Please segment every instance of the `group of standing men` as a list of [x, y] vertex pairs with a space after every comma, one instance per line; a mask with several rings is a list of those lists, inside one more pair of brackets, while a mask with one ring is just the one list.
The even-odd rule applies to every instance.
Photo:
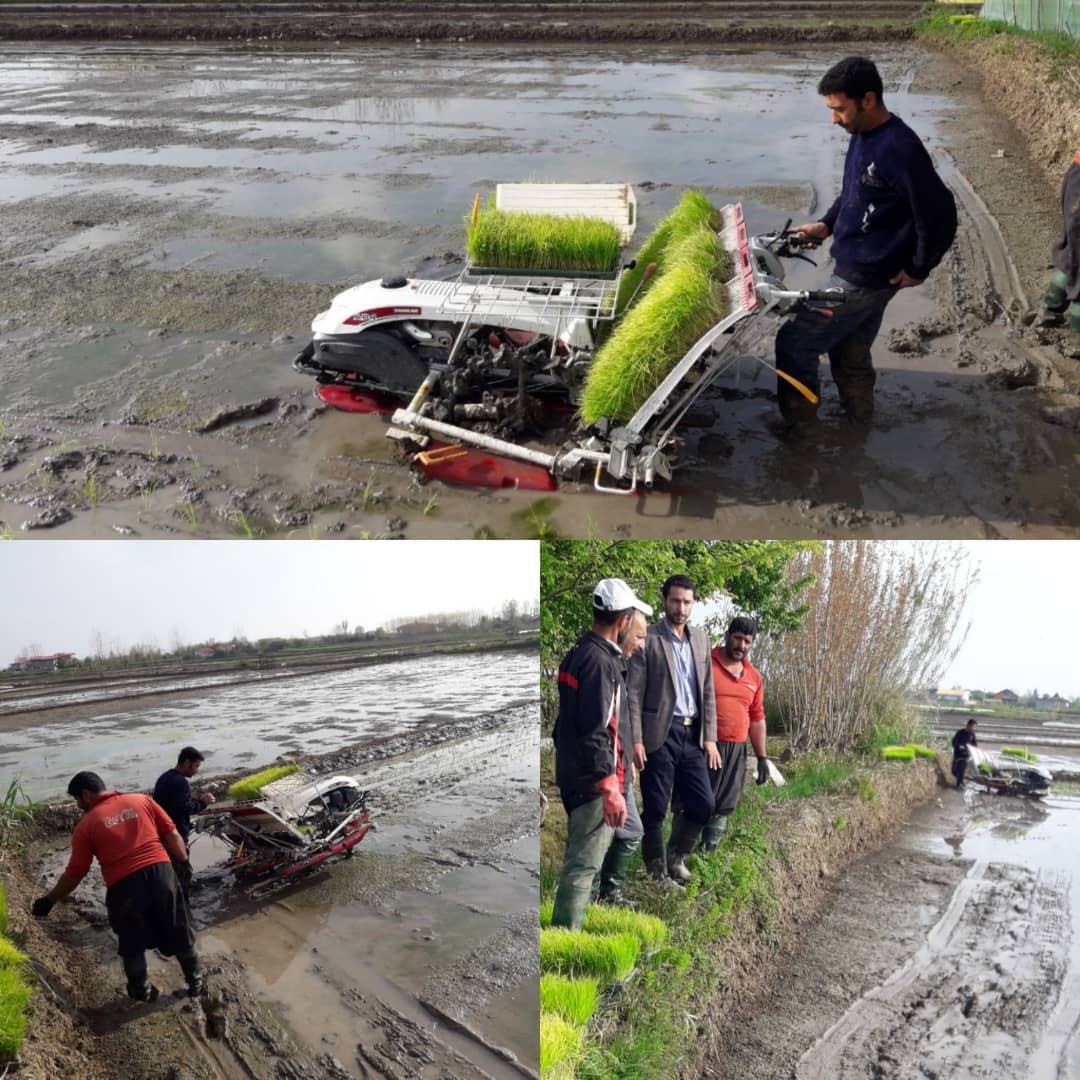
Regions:
[[[758, 628], [746, 617], [733, 618], [721, 644], [711, 649], [706, 631], [688, 622], [695, 600], [695, 583], [684, 575], [673, 575], [662, 584], [663, 616], [649, 625], [653, 609], [618, 578], [600, 580], [592, 594], [593, 624], [562, 660], [558, 676], [560, 707], [554, 732], [557, 783], [568, 818], [566, 851], [552, 917], [553, 925], [579, 928], [590, 899], [626, 904], [622, 888], [632, 857], [640, 844], [647, 873], [666, 890], [681, 890], [692, 877], [686, 861], [698, 844], [705, 851], [715, 850], [741, 795], [746, 772], [746, 740], [749, 735], [757, 760], [757, 783], [769, 780], [762, 679], [747, 657]], [[665, 848], [663, 827], [670, 806], [673, 811], [671, 834]], [[639, 817], [633, 787], [635, 773], [640, 779], [642, 805]]]
[[106, 887], [106, 907], [110, 926], [116, 935], [129, 995], [135, 1001], [154, 1002], [160, 994], [147, 975], [146, 949], [155, 949], [164, 957], [176, 956], [191, 996], [199, 996], [205, 984], [196, 948], [189, 904], [189, 891], [192, 874], [189, 858], [191, 815], [215, 800], [210, 792], [194, 799], [189, 783], [205, 759], [193, 746], [181, 749], [176, 766], [159, 776], [153, 796], [107, 791], [105, 782], [95, 772], [83, 771], [72, 777], [67, 790], [84, 814], [73, 831], [69, 864], [50, 891], [33, 901], [31, 912], [37, 918], [46, 918], [56, 903], [69, 895], [89, 872], [94, 858], [98, 860]]

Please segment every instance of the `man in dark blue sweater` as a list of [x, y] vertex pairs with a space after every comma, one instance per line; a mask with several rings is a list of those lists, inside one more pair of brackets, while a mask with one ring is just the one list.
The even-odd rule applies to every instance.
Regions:
[[[215, 801], [213, 794], [208, 792], [196, 798], [192, 797], [190, 780], [199, 771], [205, 756], [192, 746], [181, 748], [176, 767], [168, 770], [159, 777], [154, 787], [153, 798], [172, 819], [186, 848], [190, 848], [189, 839], [192, 826], [191, 814], [196, 813]], [[190, 863], [185, 863], [177, 872], [185, 898], [189, 895], [191, 876]]]
[[[847, 302], [828, 313], [803, 309], [780, 329], [776, 341], [776, 366], [817, 392], [820, 355], [827, 354], [843, 408], [853, 421], [866, 425], [873, 415], [873, 390], [876, 379], [870, 349], [880, 329], [885, 306], [900, 289], [920, 285], [949, 249], [957, 229], [954, 197], [940, 179], [920, 138], [884, 106], [882, 80], [873, 62], [861, 57], [849, 57], [829, 69], [817, 87], [831, 112], [833, 121], [851, 134], [840, 195], [820, 221], [796, 229], [804, 238], [821, 241], [831, 236], [835, 272], [829, 284], [847, 291]], [[784, 381], [778, 380], [779, 409], [790, 424], [798, 426], [812, 419], [817, 409]]]

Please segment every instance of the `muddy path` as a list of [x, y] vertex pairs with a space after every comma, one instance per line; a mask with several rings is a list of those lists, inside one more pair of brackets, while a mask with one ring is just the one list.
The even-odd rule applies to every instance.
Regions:
[[885, 1078], [979, 1078], [1026, 1075], [1034, 1080], [1065, 1080], [1080, 1069], [1080, 1028], [1075, 1024], [1080, 991], [1080, 861], [1070, 840], [1080, 819], [1080, 797], [1056, 794], [1040, 803], [944, 788], [938, 797], [918, 810], [893, 844], [853, 865], [833, 886], [831, 907], [804, 935], [802, 946], [771, 993], [753, 1004], [748, 1020], [705, 1075], [735, 1079], [765, 1076], [803, 1080], [839, 1080], [869, 1076]]
[[[382, 419], [326, 411], [289, 362], [307, 340], [309, 320], [342, 287], [391, 272], [447, 277], [461, 268], [461, 220], [474, 195], [505, 179], [597, 180], [597, 162], [636, 186], [642, 234], [692, 185], [721, 203], [740, 198], [755, 231], [819, 213], [839, 184], [845, 138], [829, 129], [813, 87], [822, 69], [849, 50], [843, 45], [764, 50], [622, 45], [464, 48], [421, 43], [402, 47], [356, 46], [327, 51], [208, 51], [192, 45], [13, 46], [0, 66], [0, 257], [7, 285], [0, 301], [0, 372], [7, 392], [0, 408], [0, 533], [53, 536], [644, 536], [1059, 536], [1077, 529], [1079, 385], [1055, 338], [1025, 329], [1021, 315], [1040, 289], [1055, 225], [1056, 191], [1025, 158], [1021, 136], [986, 109], [975, 80], [947, 60], [908, 44], [875, 45], [889, 104], [923, 134], [962, 206], [959, 242], [931, 282], [895, 300], [877, 349], [879, 414], [869, 435], [858, 438], [842, 422], [826, 375], [821, 433], [809, 446], [791, 447], [775, 429], [771, 377], [752, 359], [689, 416], [673, 488], [638, 498], [612, 498], [569, 483], [543, 499], [524, 492], [468, 491], [418, 480], [386, 437]], [[768, 357], [775, 327], [764, 322], [751, 352]], [[789, 280], [806, 285], [825, 272], [799, 265]]]
[[[55, 949], [68, 948], [99, 965], [94, 1004], [77, 1008], [91, 1035], [106, 1041], [125, 1025], [151, 1053], [180, 1029], [194, 1050], [189, 1076], [251, 1076], [483, 1080], [534, 1076], [537, 1068], [538, 954], [538, 839], [535, 825], [538, 777], [538, 716], [534, 705], [503, 710], [496, 723], [469, 729], [447, 725], [446, 738], [418, 748], [414, 739], [366, 764], [350, 765], [350, 752], [319, 760], [319, 766], [350, 773], [369, 791], [377, 825], [351, 858], [298, 886], [252, 901], [224, 881], [216, 841], [199, 834], [191, 850], [196, 873], [192, 899], [201, 953], [210, 972], [211, 1038], [207, 1038], [205, 1017], [178, 997], [143, 1012], [96, 1001], [123, 984], [105, 921], [103, 893], [95, 872], [49, 926]], [[64, 864], [66, 837], [56, 835], [32, 849], [30, 862], [38, 875], [50, 877]], [[170, 993], [180, 975], [167, 964], [151, 956], [151, 978]], [[139, 1061], [107, 1075], [141, 1080], [165, 1075]]]
[[69, 40], [162, 39], [238, 42], [315, 42], [322, 44], [361, 41], [412, 40], [464, 42], [477, 41], [663, 42], [822, 41], [857, 40], [875, 30], [883, 36], [906, 38], [921, 6], [911, 0], [783, 0], [765, 7], [740, 0], [708, 0], [689, 9], [685, 4], [666, 0], [651, 4], [589, 0], [583, 3], [549, 2], [533, 4], [518, 0], [498, 0], [494, 3], [453, 2], [437, 5], [418, 3], [385, 5], [369, 0], [351, 3], [317, 2], [309, 5], [281, 2], [225, 6], [213, 3], [153, 3], [140, 6], [140, 18], [133, 23], [120, 5], [105, 3], [6, 3], [0, 6], [0, 38]]

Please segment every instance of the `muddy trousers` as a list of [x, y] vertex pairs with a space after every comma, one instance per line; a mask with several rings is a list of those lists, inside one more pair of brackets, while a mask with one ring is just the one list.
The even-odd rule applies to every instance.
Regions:
[[958, 788], [963, 785], [968, 760], [966, 756], [954, 756], [952, 761], [951, 770], [952, 774], [955, 779]]
[[627, 816], [624, 825], [615, 829], [612, 841], [605, 856], [593, 888], [593, 898], [600, 900], [622, 900], [621, 888], [629, 869], [630, 862], [641, 843], [643, 828], [636, 804], [633, 787], [627, 769], [627, 780], [623, 793], [627, 808]]
[[[833, 274], [827, 287], [845, 289], [848, 302], [836, 306], [830, 315], [814, 309], [800, 309], [795, 316], [782, 325], [775, 339], [776, 368], [797, 379], [816, 395], [820, 394], [819, 365], [821, 356], [827, 354], [842, 406], [847, 414], [857, 421], [868, 422], [873, 415], [873, 394], [876, 377], [872, 362], [871, 348], [879, 332], [886, 306], [898, 291], [896, 287], [868, 288], [854, 285]], [[813, 418], [818, 408], [782, 379], [777, 379], [778, 404], [785, 419], [795, 421]]]
[[[145, 951], [124, 955], [121, 958], [127, 982], [127, 993], [129, 997], [141, 1001], [146, 1001], [151, 990], [151, 986], [148, 974]], [[200, 961], [195, 949], [192, 948], [176, 955], [189, 988], [196, 985], [201, 975]]]
[[1051, 258], [1056, 272], [1043, 303], [1051, 310], [1064, 312], [1068, 304], [1080, 304], [1080, 161], [1074, 161], [1066, 172], [1062, 187], [1063, 237], [1052, 249]]
[[563, 864], [553, 908], [552, 925], [580, 929], [591, 896], [593, 883], [602, 866], [610, 846], [615, 830], [603, 822], [603, 799], [598, 797], [568, 810], [567, 838]]

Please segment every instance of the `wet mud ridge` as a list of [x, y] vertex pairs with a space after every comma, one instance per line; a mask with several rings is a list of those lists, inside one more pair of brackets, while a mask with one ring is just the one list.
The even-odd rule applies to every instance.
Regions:
[[[69, 1063], [59, 1073], [44, 1065], [30, 1076], [82, 1075], [120, 1080], [275, 1078], [350, 1080], [513, 1080], [537, 1075], [539, 847], [536, 832], [539, 725], [535, 707], [505, 709], [501, 722], [446, 725], [443, 740], [382, 743], [374, 758], [343, 750], [320, 760], [322, 770], [350, 771], [369, 792], [376, 826], [351, 857], [295, 886], [252, 900], [223, 875], [214, 840], [198, 834], [191, 850], [195, 873], [192, 901], [209, 994], [195, 1003], [173, 990], [181, 980], [175, 964], [150, 955], [151, 977], [163, 995], [153, 1006], [130, 1005], [121, 995], [122, 977], [105, 917], [103, 890], [96, 870], [47, 923], [35, 923], [22, 913], [38, 883], [20, 876], [15, 904], [56, 1013], [52, 1035], [35, 1023], [27, 1058], [44, 1061], [48, 1044]], [[34, 879], [52, 879], [66, 861], [67, 826], [37, 840], [29, 855]], [[127, 1056], [132, 1038], [143, 1048], [139, 1056]]]
[[152, 3], [139, 5], [139, 19], [133, 22], [113, 5], [96, 3], [6, 4], [0, 10], [0, 38], [90, 40], [113, 39], [271, 42], [275, 41], [328, 42], [405, 40], [446, 41], [646, 42], [835, 41], [860, 39], [872, 31], [880, 38], [907, 38], [922, 6], [912, 0], [787, 0], [765, 6], [740, 0], [707, 0], [690, 8], [682, 3], [559, 2], [532, 4], [517, 0], [496, 0], [491, 4], [453, 2], [437, 5], [418, 3], [387, 5], [368, 0], [351, 3], [253, 3], [235, 7], [209, 3]]

